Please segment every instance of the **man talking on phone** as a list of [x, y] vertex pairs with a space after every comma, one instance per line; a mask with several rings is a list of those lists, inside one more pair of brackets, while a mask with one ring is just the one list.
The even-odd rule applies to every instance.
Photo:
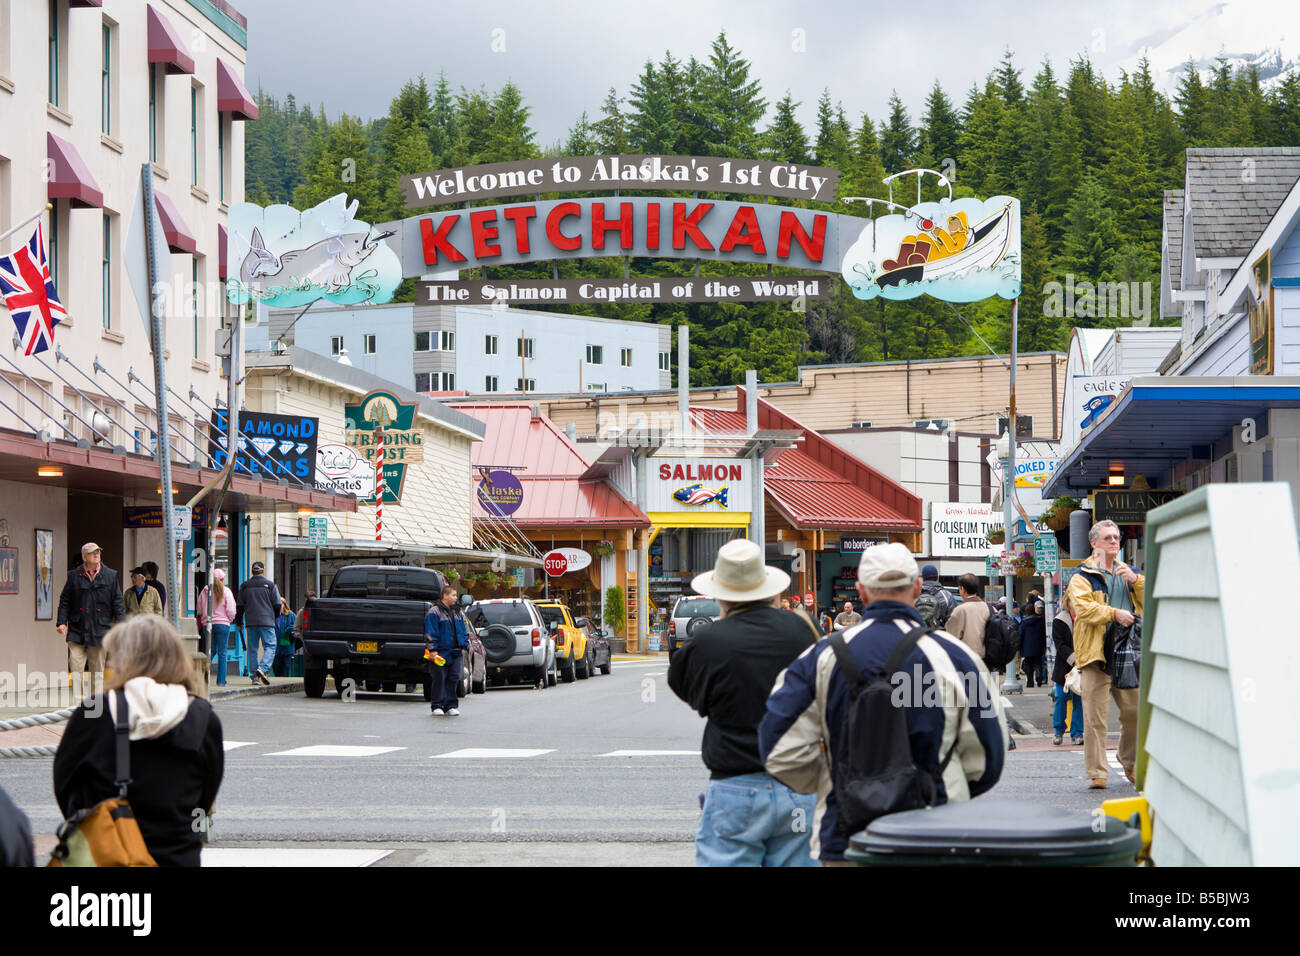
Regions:
[[1093, 525], [1088, 535], [1092, 553], [1081, 565], [1069, 584], [1067, 594], [1075, 613], [1074, 632], [1075, 663], [1081, 675], [1086, 773], [1090, 781], [1089, 789], [1106, 789], [1109, 771], [1105, 750], [1107, 734], [1108, 698], [1114, 700], [1120, 711], [1121, 735], [1118, 751], [1119, 760], [1129, 781], [1135, 783], [1136, 742], [1139, 689], [1115, 689], [1106, 668], [1104, 649], [1105, 633], [1112, 620], [1122, 626], [1129, 626], [1142, 614], [1145, 578], [1119, 559], [1122, 538], [1118, 526], [1111, 520], [1102, 520]]

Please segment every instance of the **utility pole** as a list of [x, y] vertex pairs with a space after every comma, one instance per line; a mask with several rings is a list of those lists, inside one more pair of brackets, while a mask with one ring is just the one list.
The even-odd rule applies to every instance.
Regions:
[[[1016, 380], [1018, 313], [1018, 298], [1012, 301], [1011, 314], [1010, 361], [1010, 384], [1007, 432], [1007, 455], [1004, 465], [1003, 505], [1005, 534], [1004, 539], [1004, 549], [1011, 550], [1014, 536], [1014, 510], [1016, 443]], [[1001, 688], [1003, 694], [1024, 692], [1017, 675], [1018, 654], [1008, 665]], [[1009, 569], [1004, 580], [1006, 600], [1006, 612], [1010, 617], [1014, 596], [1014, 572]]]

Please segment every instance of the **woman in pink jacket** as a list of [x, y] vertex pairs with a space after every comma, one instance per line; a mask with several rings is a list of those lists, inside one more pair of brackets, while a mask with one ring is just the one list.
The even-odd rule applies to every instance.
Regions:
[[227, 684], [228, 633], [236, 613], [235, 597], [225, 585], [225, 572], [219, 568], [212, 571], [213, 583], [202, 590], [197, 600], [196, 615], [200, 628], [211, 625], [212, 645], [216, 652], [218, 668], [217, 673], [217, 686], [223, 686]]

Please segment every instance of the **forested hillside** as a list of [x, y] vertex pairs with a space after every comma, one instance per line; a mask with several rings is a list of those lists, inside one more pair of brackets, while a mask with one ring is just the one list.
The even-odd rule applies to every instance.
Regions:
[[[509, 82], [497, 90], [456, 88], [446, 75], [406, 82], [382, 119], [329, 118], [327, 104], [300, 106], [294, 96], [257, 93], [261, 119], [247, 124], [246, 165], [247, 199], [257, 203], [289, 202], [303, 209], [343, 190], [360, 201], [360, 218], [374, 222], [404, 217], [399, 176], [448, 167], [552, 155], [631, 153], [741, 156], [830, 166], [843, 171], [839, 195], [885, 196], [884, 174], [924, 165], [951, 174], [957, 196], [1012, 194], [1024, 203], [1019, 347], [1024, 351], [1062, 349], [1072, 325], [1132, 325], [1132, 317], [1045, 317], [1042, 286], [1052, 280], [1150, 282], [1152, 310], [1158, 310], [1162, 191], [1183, 186], [1184, 148], [1300, 145], [1300, 77], [1265, 92], [1254, 70], [1233, 71], [1224, 61], [1206, 84], [1189, 68], [1172, 102], [1156, 88], [1145, 63], [1134, 73], [1107, 80], [1084, 55], [1059, 69], [1045, 61], [1031, 79], [1015, 67], [1010, 53], [958, 101], [936, 82], [917, 115], [892, 94], [886, 116], [847, 116], [833, 89], [822, 92], [813, 129], [803, 127], [789, 92], [766, 89], [742, 54], [720, 34], [707, 61], [649, 60], [629, 89], [592, 93], [593, 111], [577, 116], [564, 142], [538, 144], [524, 91]], [[692, 327], [693, 384], [741, 382], [745, 368], [755, 367], [766, 381], [791, 380], [800, 364], [956, 356], [984, 351], [957, 313], [997, 349], [1009, 345], [1009, 303], [998, 299], [954, 308], [927, 298], [906, 302], [858, 301], [837, 281], [835, 298], [798, 313], [787, 304], [626, 305], [581, 311]], [[558, 263], [560, 276], [623, 276], [622, 258]], [[693, 262], [635, 259], [631, 274], [684, 275], [694, 271]], [[551, 263], [491, 268], [492, 278], [550, 276]], [[703, 261], [701, 275], [737, 274], [744, 266]], [[865, 213], [866, 208], [808, 204], [831, 210]]]

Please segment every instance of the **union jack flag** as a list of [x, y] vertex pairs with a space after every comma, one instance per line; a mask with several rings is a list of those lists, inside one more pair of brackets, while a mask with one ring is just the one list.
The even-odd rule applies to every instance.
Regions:
[[42, 227], [39, 223], [31, 238], [26, 244], [7, 256], [0, 256], [0, 290], [21, 338], [26, 356], [49, 349], [52, 345], [54, 328], [67, 314], [59, 299], [52, 279], [44, 244]]

